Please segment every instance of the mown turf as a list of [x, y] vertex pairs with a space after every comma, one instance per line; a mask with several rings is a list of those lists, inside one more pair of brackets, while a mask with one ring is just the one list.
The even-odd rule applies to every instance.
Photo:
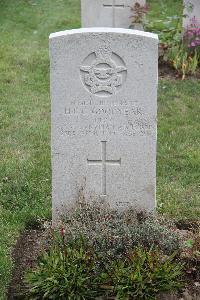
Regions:
[[180, 219], [186, 218], [193, 219], [200, 217], [200, 189], [199, 185], [200, 155], [200, 93], [200, 81], [190, 80], [185, 81], [161, 81], [159, 85], [159, 104], [158, 127], [158, 150], [157, 179], [158, 183], [157, 190], [158, 210], [170, 216]]
[[1, 157], [0, 172], [0, 293], [0, 299], [5, 299], [5, 288], [8, 283], [12, 264], [10, 257], [11, 248], [20, 232], [27, 222], [33, 222], [38, 218], [51, 218], [51, 199], [50, 195], [51, 185], [50, 156], [50, 114], [49, 81], [48, 37], [51, 32], [80, 26], [79, 7], [79, 1], [74, 0], [68, 1], [53, 0], [23, 1], [5, 0], [0, 2], [0, 29], [1, 33], [0, 50], [0, 99], [1, 103], [0, 110], [0, 153]]
[[[0, 50], [0, 188], [0, 299], [5, 299], [5, 289], [10, 277], [12, 265], [10, 253], [16, 239], [26, 223], [34, 222], [38, 218], [51, 218], [51, 176], [50, 153], [50, 114], [49, 79], [48, 36], [50, 32], [80, 27], [80, 5], [78, 0], [0, 0], [0, 29], [1, 33]], [[198, 218], [200, 214], [199, 209], [198, 173], [200, 165], [200, 157], [198, 152], [199, 128], [200, 121], [199, 119], [200, 83], [194, 80], [180, 81], [163, 81], [159, 82], [158, 158], [158, 181], [157, 194], [159, 211], [173, 217], [182, 218]], [[150, 14], [151, 19], [157, 19], [159, 12], [165, 8], [165, 15], [171, 15], [179, 13], [181, 1], [167, 0], [163, 1], [151, 0], [152, 10]]]

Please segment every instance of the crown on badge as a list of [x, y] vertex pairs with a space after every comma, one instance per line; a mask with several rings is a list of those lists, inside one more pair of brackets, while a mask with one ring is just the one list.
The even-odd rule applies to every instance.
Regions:
[[112, 55], [112, 51], [110, 47], [108, 46], [103, 46], [101, 47], [100, 47], [95, 51], [97, 58], [101, 59], [106, 60], [110, 59]]

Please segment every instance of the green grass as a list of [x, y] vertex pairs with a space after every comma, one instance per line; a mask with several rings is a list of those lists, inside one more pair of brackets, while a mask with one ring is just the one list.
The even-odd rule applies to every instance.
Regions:
[[0, 1], [0, 29], [1, 33], [0, 52], [0, 141], [0, 162], [0, 238], [0, 299], [5, 299], [5, 288], [9, 280], [12, 263], [10, 257], [11, 246], [15, 243], [20, 231], [24, 228], [26, 222], [34, 218], [51, 218], [51, 198], [50, 193], [51, 187], [50, 152], [50, 114], [49, 81], [48, 37], [51, 32], [73, 27], [79, 27], [79, 1], [42, 0], [18, 1], [8, 0]]
[[[28, 221], [38, 218], [51, 218], [51, 179], [50, 156], [50, 113], [49, 80], [48, 36], [51, 32], [80, 27], [80, 6], [78, 0], [0, 0], [0, 29], [1, 33], [0, 52], [0, 189], [0, 299], [5, 299], [5, 288], [9, 281], [12, 267], [11, 256], [11, 250], [20, 232]], [[198, 153], [199, 123], [200, 82], [189, 80], [184, 82], [179, 81], [161, 81], [159, 85], [158, 160], [158, 181], [157, 194], [159, 211], [173, 217], [194, 219], [199, 217], [198, 169], [200, 165], [200, 158]], [[166, 15], [171, 15], [179, 11], [181, 1], [168, 0], [162, 1], [152, 0], [152, 9], [151, 18], [157, 18], [162, 6], [168, 2], [168, 10], [164, 10]]]
[[199, 184], [200, 154], [199, 150], [200, 142], [200, 96], [199, 92], [200, 88], [200, 81], [190, 80], [185, 81], [161, 81], [159, 85], [159, 103], [158, 126], [158, 152], [157, 175], [158, 186], [157, 187], [157, 196], [159, 211], [173, 217], [180, 219], [186, 218], [193, 219], [200, 217], [200, 193]]

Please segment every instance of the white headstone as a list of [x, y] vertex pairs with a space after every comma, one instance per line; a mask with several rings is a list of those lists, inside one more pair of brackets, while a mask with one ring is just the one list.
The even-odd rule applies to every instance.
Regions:
[[81, 0], [81, 12], [82, 26], [83, 28], [94, 27], [103, 27], [124, 28], [128, 28], [131, 24], [131, 17], [132, 13], [129, 6], [133, 6], [137, 2], [143, 6], [146, 2], [146, 0]]
[[200, 0], [184, 0], [184, 15], [187, 16], [183, 18], [183, 27], [186, 28], [191, 25], [192, 20], [195, 16], [196, 21], [200, 24]]
[[149, 211], [155, 210], [156, 172], [157, 85], [158, 43], [157, 35], [138, 31], [123, 29], [93, 28], [67, 31], [50, 34], [51, 80], [52, 118], [52, 141], [53, 201], [53, 221], [67, 209], [73, 208], [81, 191], [87, 199], [100, 199], [110, 204], [112, 208], [124, 209], [130, 206]]

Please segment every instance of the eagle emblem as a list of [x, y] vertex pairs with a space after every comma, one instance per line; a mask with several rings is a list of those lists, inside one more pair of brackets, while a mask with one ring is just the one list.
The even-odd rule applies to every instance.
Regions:
[[116, 94], [117, 88], [122, 85], [123, 81], [122, 73], [128, 70], [124, 65], [117, 65], [115, 57], [110, 47], [104, 46], [99, 48], [94, 52], [95, 58], [90, 65], [84, 65], [80, 68], [83, 73], [83, 79], [84, 83], [92, 94], [102, 94], [102, 93], [111, 95]]

